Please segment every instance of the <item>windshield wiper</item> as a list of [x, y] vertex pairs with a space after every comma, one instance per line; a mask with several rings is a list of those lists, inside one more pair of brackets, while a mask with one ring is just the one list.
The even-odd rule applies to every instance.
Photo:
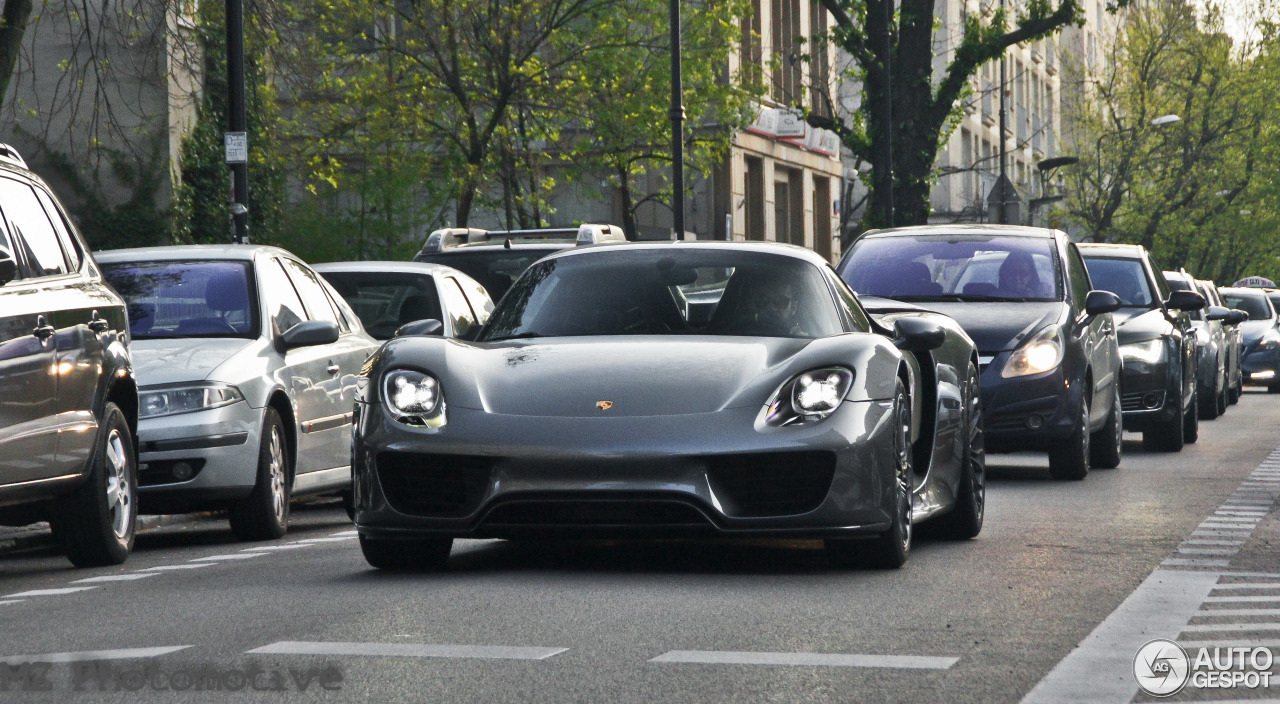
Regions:
[[522, 339], [546, 337], [544, 334], [534, 331], [526, 331], [509, 335], [487, 339], [486, 342], [493, 342], [516, 339]]

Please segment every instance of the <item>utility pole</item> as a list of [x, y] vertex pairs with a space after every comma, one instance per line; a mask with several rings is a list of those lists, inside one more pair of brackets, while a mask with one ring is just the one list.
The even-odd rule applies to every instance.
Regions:
[[673, 228], [676, 240], [683, 240], [685, 235], [684, 209], [683, 146], [683, 123], [685, 115], [682, 103], [681, 28], [680, 0], [670, 0], [669, 10], [671, 69], [671, 98], [670, 115], [672, 134], [672, 202]]
[[248, 244], [248, 153], [247, 122], [245, 102], [244, 35], [243, 9], [242, 0], [225, 0], [228, 92], [228, 131], [224, 137], [226, 161], [231, 168], [233, 189], [231, 210], [232, 220], [232, 242], [239, 244]]

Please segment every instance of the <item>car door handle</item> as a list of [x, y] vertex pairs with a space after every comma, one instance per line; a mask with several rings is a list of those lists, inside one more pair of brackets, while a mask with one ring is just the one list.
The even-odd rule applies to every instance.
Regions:
[[340, 367], [338, 364], [331, 362], [327, 368], [327, 372], [330, 374], [336, 374], [340, 372]]
[[86, 326], [92, 331], [98, 333], [106, 332], [110, 328], [110, 323], [106, 320], [100, 317], [98, 311], [94, 310], [92, 314], [91, 319]]
[[41, 340], [45, 340], [54, 335], [57, 330], [48, 324], [45, 316], [41, 315], [37, 317], [37, 326], [32, 330], [32, 335]]

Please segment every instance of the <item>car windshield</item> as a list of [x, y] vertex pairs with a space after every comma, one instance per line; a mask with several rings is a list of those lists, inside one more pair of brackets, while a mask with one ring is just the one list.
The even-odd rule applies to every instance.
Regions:
[[391, 272], [345, 272], [325, 271], [320, 273], [332, 285], [354, 310], [368, 333], [378, 340], [390, 339], [401, 325], [423, 319], [443, 320], [440, 301], [434, 281], [431, 275]]
[[535, 263], [499, 304], [479, 341], [527, 337], [606, 335], [665, 335], [688, 334], [818, 338], [838, 334], [845, 330], [829, 288], [818, 267], [790, 256], [730, 249], [682, 249], [677, 252], [665, 248], [616, 250], [584, 253]]
[[864, 296], [878, 296], [909, 301], [1061, 301], [1061, 286], [1052, 239], [1035, 237], [968, 235], [877, 236], [859, 241], [842, 264], [841, 275], [853, 290]]
[[[1094, 289], [1109, 291], [1119, 297], [1123, 306], [1130, 307], [1153, 308], [1158, 297], [1154, 294], [1143, 263], [1140, 259], [1126, 258], [1093, 257], [1086, 255], [1084, 259]], [[1169, 280], [1169, 286], [1175, 287], [1175, 280]]]
[[539, 259], [552, 253], [564, 250], [562, 246], [552, 247], [521, 247], [505, 249], [495, 247], [472, 251], [453, 249], [445, 253], [423, 256], [419, 261], [443, 264], [460, 270], [481, 284], [494, 302], [500, 300], [516, 279], [532, 264]]
[[232, 261], [198, 260], [103, 264], [104, 276], [127, 302], [131, 336], [136, 339], [211, 337], [258, 337], [258, 322], [249, 284], [251, 275], [248, 262]]
[[1249, 320], [1254, 321], [1268, 320], [1273, 317], [1273, 309], [1265, 294], [1249, 292], [1245, 293], [1223, 292], [1223, 299], [1228, 307], [1245, 311], [1249, 316]]

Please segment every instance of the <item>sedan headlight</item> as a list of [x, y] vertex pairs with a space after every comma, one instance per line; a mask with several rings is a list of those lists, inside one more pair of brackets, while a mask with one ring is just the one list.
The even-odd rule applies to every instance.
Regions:
[[1257, 350], [1273, 350], [1280, 347], [1280, 333], [1273, 329], [1263, 334], [1258, 344]]
[[431, 375], [412, 370], [398, 369], [385, 373], [383, 384], [383, 402], [388, 411], [396, 420], [409, 425], [429, 427], [440, 427], [446, 424], [445, 403], [439, 381]]
[[242, 393], [235, 386], [211, 382], [205, 383], [146, 388], [141, 389], [139, 393], [139, 418], [152, 418], [206, 410], [226, 406], [244, 400]]
[[1029, 339], [1012, 353], [1001, 374], [1002, 378], [1009, 378], [1047, 372], [1057, 367], [1064, 359], [1064, 348], [1059, 330], [1055, 325], [1041, 331]]
[[1132, 361], [1153, 364], [1160, 362], [1164, 354], [1165, 346], [1162, 339], [1155, 339], [1142, 342], [1120, 345], [1119, 348], [1123, 361]]
[[766, 421], [771, 425], [780, 426], [821, 421], [833, 413], [844, 400], [852, 385], [853, 371], [842, 367], [827, 367], [808, 371], [797, 375], [781, 386], [767, 406]]

